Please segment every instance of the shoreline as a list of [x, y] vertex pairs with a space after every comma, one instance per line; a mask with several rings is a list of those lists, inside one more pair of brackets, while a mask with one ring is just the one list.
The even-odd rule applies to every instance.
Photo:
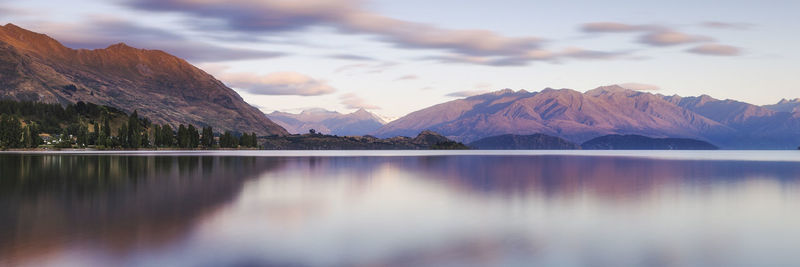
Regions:
[[565, 156], [588, 157], [622, 157], [693, 161], [760, 161], [783, 162], [800, 162], [800, 154], [795, 150], [745, 150], [724, 150], [580, 150], [150, 150], [100, 151], [74, 150], [70, 151], [0, 151], [0, 155], [109, 155], [132, 156], [226, 156], [261, 157], [400, 157], [463, 156], [505, 156], [509, 157], [522, 156]]

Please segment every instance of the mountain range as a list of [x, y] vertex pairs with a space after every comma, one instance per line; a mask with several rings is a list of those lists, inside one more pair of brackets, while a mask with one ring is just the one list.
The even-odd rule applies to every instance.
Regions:
[[[0, 99], [67, 104], [81, 101], [114, 107], [129, 113], [135, 110], [155, 123], [188, 124], [213, 127], [218, 131], [254, 132], [260, 135], [284, 135], [291, 133], [304, 133], [311, 129], [324, 133], [338, 135], [357, 135], [370, 134], [379, 137], [414, 136], [425, 130], [432, 130], [455, 140], [467, 143], [486, 137], [508, 134], [519, 135], [546, 134], [579, 144], [596, 137], [607, 135], [641, 135], [653, 138], [690, 138], [709, 142], [722, 148], [795, 149], [800, 142], [800, 99], [783, 100], [773, 105], [760, 106], [734, 100], [720, 100], [706, 95], [687, 97], [629, 90], [616, 85], [599, 87], [584, 93], [570, 89], [545, 89], [538, 92], [503, 90], [446, 102], [417, 111], [387, 123], [374, 114], [361, 110], [348, 114], [322, 110], [309, 110], [296, 114], [277, 112], [266, 115], [247, 103], [234, 91], [212, 76], [181, 59], [159, 50], [137, 49], [121, 43], [102, 49], [70, 49], [50, 37], [9, 24], [0, 27]], [[280, 126], [268, 118], [278, 121]]]
[[382, 127], [372, 134], [381, 137], [404, 135], [411, 135], [425, 129], [433, 130], [455, 140], [469, 142], [485, 137], [507, 134], [526, 135], [540, 133], [563, 138], [576, 143], [582, 143], [595, 137], [612, 134], [635, 134], [659, 138], [689, 138], [703, 140], [724, 148], [753, 149], [780, 149], [795, 148], [800, 142], [800, 111], [786, 111], [786, 107], [798, 101], [785, 101], [774, 106], [760, 106], [733, 100], [719, 100], [706, 95], [695, 97], [668, 96], [626, 89], [616, 85], [599, 87], [584, 93], [569, 89], [545, 89], [539, 92], [517, 91], [507, 89], [450, 101], [413, 112]]
[[323, 109], [309, 109], [297, 114], [275, 111], [267, 115], [270, 119], [286, 129], [289, 133], [296, 134], [308, 133], [312, 129], [319, 133], [343, 136], [352, 136], [368, 134], [380, 128], [385, 124], [384, 120], [372, 113], [363, 109], [347, 114], [343, 114], [335, 111], [330, 111]]
[[268, 119], [262, 112], [247, 103], [234, 91], [215, 78], [184, 60], [158, 50], [147, 50], [134, 48], [121, 43], [102, 49], [89, 50], [83, 49], [71, 49], [45, 35], [29, 31], [12, 24], [0, 26], [0, 98], [22, 101], [34, 101], [65, 104], [81, 101], [115, 107], [129, 113], [135, 111], [159, 124], [192, 124], [198, 126], [212, 126], [218, 131], [229, 130], [241, 132], [254, 132], [260, 135], [283, 135], [289, 132]]

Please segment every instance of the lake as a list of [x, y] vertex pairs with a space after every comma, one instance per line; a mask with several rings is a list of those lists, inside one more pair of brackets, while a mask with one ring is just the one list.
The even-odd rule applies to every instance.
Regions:
[[0, 153], [0, 266], [475, 266], [800, 266], [800, 151], [245, 151], [175, 152], [142, 152]]

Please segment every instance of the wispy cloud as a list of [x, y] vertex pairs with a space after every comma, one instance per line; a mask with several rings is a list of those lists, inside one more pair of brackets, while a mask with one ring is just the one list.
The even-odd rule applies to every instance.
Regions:
[[727, 29], [742, 30], [746, 30], [751, 28], [755, 25], [748, 23], [734, 23], [728, 22], [710, 21], [706, 21], [708, 22], [704, 22], [700, 25], [708, 28]]
[[376, 59], [374, 58], [360, 55], [348, 54], [333, 54], [335, 55], [330, 55], [328, 56], [329, 58], [345, 60], [358, 61], [376, 61]]
[[468, 97], [487, 93], [490, 91], [486, 90], [466, 90], [464, 91], [458, 91], [447, 94], [444, 96], [451, 97]]
[[685, 44], [690, 43], [713, 41], [710, 37], [698, 35], [692, 35], [671, 30], [662, 30], [649, 33], [642, 36], [639, 40], [642, 43], [654, 46], [669, 46]]
[[388, 69], [397, 65], [397, 63], [393, 62], [381, 62], [373, 64], [369, 63], [361, 63], [345, 65], [338, 68], [334, 70], [334, 73], [346, 73], [353, 72], [373, 74], [376, 73], [380, 73]]
[[631, 53], [628, 51], [618, 51], [614, 52], [604, 51], [590, 50], [578, 48], [568, 48], [558, 55], [564, 57], [570, 58], [587, 59], [602, 60], [613, 59], [629, 55]]
[[[595, 22], [582, 25], [581, 30], [588, 33], [615, 33], [634, 32], [642, 34], [637, 42], [651, 46], [661, 47], [683, 45], [697, 43], [707, 43], [687, 50], [687, 52], [705, 55], [732, 56], [739, 55], [741, 50], [733, 46], [710, 43], [716, 41], [712, 37], [701, 35], [690, 34], [677, 31], [666, 26], [658, 25], [629, 24], [614, 22]], [[749, 27], [750, 24], [717, 22], [706, 22], [699, 24], [706, 27], [717, 28], [743, 29]], [[592, 56], [598, 56], [602, 57], [603, 53], [591, 53], [585, 55]]]
[[688, 52], [698, 54], [704, 55], [723, 56], [735, 56], [741, 54], [741, 49], [733, 46], [724, 45], [718, 44], [705, 44], [703, 45], [697, 46], [687, 50]]
[[420, 78], [416, 75], [405, 75], [400, 77], [399, 77], [395, 79], [395, 81], [408, 80], [413, 80], [418, 79]]
[[353, 93], [347, 93], [340, 96], [341, 104], [345, 106], [348, 109], [380, 109], [380, 107], [375, 105], [368, 104], [364, 99]]
[[292, 1], [274, 0], [255, 1], [247, 0], [209, 0], [199, 1], [177, 0], [127, 0], [128, 5], [142, 10], [183, 13], [191, 16], [218, 19], [224, 23], [226, 30], [244, 32], [262, 33], [305, 29], [314, 26], [331, 26], [345, 33], [362, 34], [371, 34], [377, 36], [379, 40], [404, 48], [439, 49], [463, 55], [502, 56], [517, 55], [534, 48], [539, 47], [543, 39], [529, 36], [517, 37], [504, 36], [492, 31], [476, 29], [445, 29], [433, 25], [391, 18], [364, 9], [364, 2], [359, 0], [345, 0], [341, 1], [325, 0]]
[[633, 32], [649, 31], [653, 30], [653, 26], [643, 25], [638, 25], [628, 24], [616, 22], [593, 22], [581, 25], [581, 31], [589, 33], [610, 33]]
[[252, 94], [263, 95], [289, 95], [312, 96], [328, 94], [335, 92], [337, 90], [324, 81], [318, 80], [302, 74], [294, 72], [279, 72], [263, 75], [252, 73], [228, 73], [224, 72], [216, 76], [221, 80], [228, 85], [234, 88], [240, 89]]
[[143, 26], [134, 22], [118, 18], [106, 16], [91, 16], [80, 22], [70, 23], [38, 22], [26, 26], [35, 31], [49, 34], [69, 47], [94, 49], [103, 48], [115, 43], [124, 42], [137, 48], [161, 50], [196, 63], [238, 60], [245, 59], [261, 59], [285, 56], [285, 53], [279, 52], [227, 47], [191, 40], [173, 32], [157, 28]]

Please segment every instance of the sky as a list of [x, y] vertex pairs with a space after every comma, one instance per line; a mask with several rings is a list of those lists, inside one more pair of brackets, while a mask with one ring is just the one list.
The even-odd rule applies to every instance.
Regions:
[[629, 88], [667, 95], [693, 96], [707, 94], [719, 99], [733, 99], [761, 105], [800, 97], [800, 15], [800, 1], [683, 1], [610, 1], [436, 0], [80, 0], [67, 1], [35, 0], [18, 1], [0, 0], [0, 23], [12, 23], [50, 36], [73, 48], [97, 49], [121, 42], [140, 48], [163, 50], [183, 58], [216, 77], [235, 90], [249, 103], [268, 113], [276, 110], [293, 112], [316, 107], [345, 112], [363, 108], [386, 117], [398, 117], [429, 106], [467, 96], [506, 88], [539, 91], [545, 88], [567, 88], [583, 91], [606, 85], [619, 84]]

